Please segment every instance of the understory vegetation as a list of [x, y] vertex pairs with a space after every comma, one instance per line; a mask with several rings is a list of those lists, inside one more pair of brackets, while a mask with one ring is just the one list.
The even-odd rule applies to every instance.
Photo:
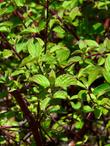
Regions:
[[7, 146], [68, 146], [110, 146], [110, 0], [0, 0], [0, 146]]

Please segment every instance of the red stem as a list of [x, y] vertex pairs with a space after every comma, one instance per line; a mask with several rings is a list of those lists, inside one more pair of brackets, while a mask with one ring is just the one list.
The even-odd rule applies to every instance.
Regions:
[[28, 108], [26, 103], [19, 90], [17, 90], [10, 93], [15, 97], [15, 98], [21, 109], [24, 115], [28, 122], [30, 128], [34, 137], [35, 141], [37, 145], [38, 146], [43, 146], [41, 136], [39, 130], [40, 126], [39, 128], [39, 123], [37, 122]]

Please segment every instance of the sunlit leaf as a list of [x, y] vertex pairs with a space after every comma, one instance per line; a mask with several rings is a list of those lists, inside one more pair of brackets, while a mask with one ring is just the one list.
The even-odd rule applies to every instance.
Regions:
[[78, 102], [77, 103], [71, 102], [71, 105], [73, 109], [77, 110], [81, 108], [81, 104], [82, 103]]
[[8, 57], [12, 56], [12, 51], [10, 50], [4, 49], [2, 53], [3, 57], [6, 58], [10, 58]]
[[67, 92], [63, 91], [59, 91], [55, 92], [55, 94], [53, 96], [54, 98], [65, 99], [68, 97]]
[[12, 73], [11, 76], [15, 76], [25, 73], [25, 71], [21, 69], [22, 70], [17, 70]]
[[[31, 56], [34, 58], [35, 57], [38, 59], [40, 56], [42, 52], [42, 46], [41, 45], [44, 45], [42, 44], [43, 42], [41, 42], [41, 40], [39, 40], [38, 42], [34, 43], [34, 40], [33, 39], [31, 39], [27, 42], [27, 48], [28, 48], [28, 50]], [[40, 43], [39, 43], [40, 42]], [[41, 44], [41, 45], [40, 45]]]
[[83, 127], [84, 123], [83, 121], [77, 121], [75, 124], [75, 128], [77, 129], [81, 129]]
[[34, 75], [34, 76], [30, 78], [30, 80], [44, 87], [45, 88], [49, 87], [50, 85], [50, 83], [48, 79], [46, 79], [48, 78], [40, 74], [37, 75]]
[[10, 32], [10, 31], [9, 27], [3, 26], [1, 27], [0, 28], [0, 32]]
[[63, 74], [65, 75], [60, 75], [60, 76], [56, 78], [55, 85], [57, 87], [61, 87], [65, 89], [66, 88], [71, 85], [72, 85], [76, 84], [76, 80], [73, 76], [68, 74]]
[[83, 111], [86, 113], [94, 111], [95, 110], [88, 105], [84, 105], [86, 106], [83, 106]]
[[56, 56], [60, 64], [63, 64], [68, 58], [70, 54], [70, 51], [69, 50], [65, 48], [61, 48], [61, 49], [56, 50]]
[[23, 6], [25, 2], [25, 0], [15, 0], [16, 5], [19, 6]]
[[40, 106], [41, 110], [45, 110], [48, 105], [49, 105], [50, 97], [46, 97], [45, 99], [40, 102]]
[[32, 62], [36, 59], [34, 57], [33, 59], [30, 55], [26, 57], [25, 57], [22, 61], [20, 65], [20, 67], [27, 65], [27, 64]]
[[105, 67], [106, 71], [110, 73], [110, 55], [108, 55], [105, 61]]
[[69, 15], [72, 20], [74, 20], [76, 16], [81, 16], [81, 15], [80, 11], [78, 7], [74, 7], [76, 8], [73, 8]]
[[99, 46], [97, 42], [93, 40], [85, 40], [85, 43], [90, 47], [98, 47]]
[[100, 85], [94, 89], [93, 93], [99, 97], [100, 96], [110, 91], [110, 84], [106, 83], [104, 83]]

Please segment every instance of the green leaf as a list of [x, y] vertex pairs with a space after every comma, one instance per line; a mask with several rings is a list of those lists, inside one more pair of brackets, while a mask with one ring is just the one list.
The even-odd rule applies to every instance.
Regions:
[[62, 5], [63, 8], [67, 8], [72, 2], [71, 0], [67, 1], [64, 1]]
[[54, 70], [51, 70], [49, 74], [49, 78], [50, 82], [51, 85], [54, 86], [56, 77], [56, 74]]
[[4, 49], [2, 53], [4, 59], [5, 58], [10, 58], [8, 57], [12, 56], [12, 51], [10, 50]]
[[49, 53], [47, 53], [43, 56], [42, 61], [47, 62], [45, 63], [53, 66], [55, 65], [53, 64], [57, 64], [56, 58], [51, 54]]
[[103, 69], [102, 72], [105, 79], [109, 84], [110, 82], [110, 72], [107, 72], [106, 69]]
[[98, 47], [99, 46], [97, 42], [93, 40], [85, 40], [85, 43], [90, 47]]
[[40, 102], [40, 104], [41, 110], [45, 110], [49, 104], [50, 98], [51, 97], [46, 97], [45, 99]]
[[98, 67], [93, 65], [89, 65], [83, 69], [81, 69], [78, 75], [78, 78], [80, 78], [84, 76], [85, 78], [87, 75], [88, 79], [86, 82], [87, 82], [86, 85], [88, 88], [100, 75], [101, 70], [100, 67]]
[[10, 5], [7, 7], [7, 8], [5, 13], [9, 14], [7, 13], [12, 13], [16, 8], [14, 6]]
[[110, 146], [110, 144], [105, 144], [107, 145], [103, 145], [106, 146]]
[[58, 37], [63, 38], [61, 37], [65, 37], [64, 36], [65, 31], [59, 26], [56, 27], [52, 30], [57, 33]]
[[3, 26], [1, 27], [0, 28], [0, 32], [10, 32], [10, 31], [9, 27]]
[[105, 61], [105, 67], [106, 71], [110, 73], [110, 55], [108, 55]]
[[60, 106], [59, 105], [55, 105], [55, 106], [50, 107], [49, 112], [51, 113], [55, 113], [56, 111], [56, 113], [60, 110]]
[[34, 42], [33, 41], [35, 40], [31, 39], [30, 39], [27, 44], [28, 50], [30, 54], [32, 57], [36, 57], [37, 53]]
[[89, 74], [88, 77], [88, 88], [99, 76], [100, 70], [97, 68], [94, 69], [96, 70], [90, 70], [92, 71], [87, 74]]
[[26, 72], [22, 69], [19, 69], [15, 71], [10, 75], [13, 76], [17, 76], [17, 75], [25, 73]]
[[57, 19], [50, 19], [49, 24], [50, 30], [54, 24], [57, 23]]
[[44, 43], [44, 41], [40, 38], [36, 38], [41, 47], [43, 47]]
[[[105, 97], [106, 98], [102, 97], [104, 98], [97, 100], [98, 105], [103, 105], [109, 108], [110, 108], [110, 99]], [[110, 93], [110, 92], [109, 91], [109, 93]]]
[[15, 47], [17, 52], [20, 53], [22, 51], [28, 50], [27, 49], [27, 42], [23, 42], [21, 43], [17, 43]]
[[102, 112], [99, 108], [95, 108], [94, 113], [96, 118], [99, 119], [101, 117], [102, 113]]
[[93, 90], [93, 94], [94, 94], [99, 97], [100, 96], [108, 92], [110, 92], [110, 84], [106, 83], [104, 83], [100, 85]]
[[105, 60], [105, 58], [101, 57], [98, 59], [98, 65], [100, 66], [104, 64]]
[[33, 39], [30, 39], [27, 43], [28, 50], [30, 54], [33, 58], [36, 57], [38, 59], [40, 56], [42, 52], [42, 47], [39, 42], [39, 41], [34, 44], [33, 40], [34, 41]]
[[28, 63], [32, 63], [35, 59], [36, 58], [32, 58], [29, 54], [29, 56], [25, 57], [22, 61], [20, 65], [20, 67], [27, 65]]
[[74, 95], [70, 97], [71, 100], [80, 98], [77, 96], [79, 95]]
[[62, 45], [60, 44], [54, 44], [50, 49], [50, 53], [52, 53], [56, 51], [57, 50], [61, 49], [62, 47]]
[[86, 113], [94, 111], [95, 110], [90, 107], [91, 106], [85, 105], [87, 106], [83, 106], [83, 111]]
[[77, 103], [71, 102], [71, 105], [73, 109], [77, 110], [81, 108], [81, 104], [82, 103], [78, 102]]
[[61, 65], [62, 64], [68, 59], [68, 58], [70, 54], [70, 53], [69, 49], [63, 48], [56, 50], [56, 55], [57, 59]]
[[50, 85], [50, 83], [48, 79], [44, 76], [40, 74], [36, 75], [34, 75], [34, 76], [30, 78], [30, 80], [40, 85], [45, 88], [49, 87]]
[[110, 49], [110, 39], [106, 38], [104, 41], [104, 45], [106, 49], [107, 48], [109, 51]]
[[65, 89], [66, 88], [71, 85], [72, 85], [76, 84], [76, 80], [73, 76], [68, 74], [63, 74], [65, 75], [60, 75], [60, 76], [56, 78], [55, 83], [56, 88], [57, 87], [61, 87]]
[[59, 91], [55, 92], [55, 94], [53, 96], [54, 98], [65, 99], [69, 96], [68, 95], [66, 91]]
[[19, 6], [23, 6], [25, 2], [25, 0], [15, 0], [16, 5]]
[[75, 56], [71, 58], [69, 58], [68, 62], [69, 64], [79, 62], [83, 59], [79, 56]]
[[83, 121], [77, 121], [75, 124], [75, 128], [77, 129], [81, 129], [83, 127], [84, 123]]
[[38, 33], [39, 32], [38, 28], [34, 28], [28, 27], [30, 28], [23, 29], [20, 34], [27, 34], [34, 33]]
[[74, 7], [76, 8], [73, 8], [69, 15], [72, 20], [73, 20], [77, 17], [75, 16], [81, 16], [81, 15], [80, 11], [78, 7]]
[[93, 26], [94, 32], [95, 34], [102, 33], [104, 32], [104, 28], [103, 24], [98, 22], [99, 23], [95, 23]]
[[82, 88], [86, 88], [85, 84], [77, 80], [76, 83], [76, 85], [82, 87]]
[[2, 26], [6, 27], [9, 27], [13, 25], [13, 23], [9, 21], [5, 21], [5, 22], [0, 23], [0, 27], [4, 27]]
[[79, 44], [79, 48], [82, 49], [87, 48], [87, 45], [85, 41], [83, 40], [81, 40], [77, 43]]

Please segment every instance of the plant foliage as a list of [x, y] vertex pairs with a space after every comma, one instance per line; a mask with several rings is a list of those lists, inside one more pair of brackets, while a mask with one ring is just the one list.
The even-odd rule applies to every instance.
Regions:
[[0, 0], [0, 145], [36, 146], [44, 146], [68, 144], [70, 143], [76, 146], [110, 146], [110, 67], [110, 0], [104, 0], [54, 0]]

